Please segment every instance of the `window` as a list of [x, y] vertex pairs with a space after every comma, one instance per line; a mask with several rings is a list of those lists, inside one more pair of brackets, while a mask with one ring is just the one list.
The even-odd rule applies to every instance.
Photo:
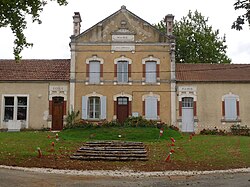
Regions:
[[222, 114], [225, 120], [231, 121], [235, 121], [238, 120], [239, 116], [239, 97], [237, 95], [229, 94], [224, 96], [223, 97], [222, 110]]
[[146, 64], [146, 83], [156, 83], [156, 62], [154, 61], [147, 61]]
[[100, 115], [100, 98], [98, 97], [89, 97], [88, 102], [88, 117], [91, 119], [99, 119]]
[[193, 98], [189, 97], [185, 97], [183, 98], [182, 99], [182, 107], [187, 108], [193, 108]]
[[14, 116], [14, 97], [7, 97], [3, 98], [5, 99], [5, 105], [4, 116], [4, 120], [13, 120]]
[[19, 96], [5, 96], [4, 99], [4, 120], [27, 120], [27, 97]]
[[96, 84], [100, 83], [100, 61], [90, 61], [89, 64], [89, 83]]
[[129, 65], [128, 61], [118, 61], [117, 64], [117, 79], [118, 83], [128, 83], [128, 63]]
[[106, 119], [106, 96], [100, 96], [95, 95], [93, 96], [82, 96], [82, 119], [97, 120], [102, 119]]
[[146, 119], [157, 120], [157, 97], [153, 96], [147, 96], [145, 99], [145, 117]]

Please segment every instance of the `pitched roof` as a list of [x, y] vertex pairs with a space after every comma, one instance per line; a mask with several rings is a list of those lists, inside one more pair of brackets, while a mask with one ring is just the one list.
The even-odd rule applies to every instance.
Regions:
[[249, 82], [250, 80], [250, 64], [189, 64], [177, 63], [176, 66], [176, 80], [180, 82], [183, 81], [200, 82], [198, 81], [205, 82]]
[[0, 81], [24, 81], [28, 80], [39, 81], [48, 81], [46, 80], [55, 81], [69, 81], [70, 64], [70, 60], [68, 59], [43, 60], [38, 60], [32, 59], [26, 60], [22, 60], [19, 62], [14, 61], [16, 60], [1, 60], [0, 58]]

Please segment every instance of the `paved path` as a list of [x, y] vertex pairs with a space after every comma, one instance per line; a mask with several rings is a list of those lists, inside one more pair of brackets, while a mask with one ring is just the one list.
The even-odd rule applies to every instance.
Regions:
[[[96, 175], [90, 172], [88, 176], [87, 173], [74, 173], [63, 171], [65, 172], [57, 172], [57, 170], [46, 170], [48, 172], [27, 170], [21, 168], [17, 169], [7, 169], [4, 167], [0, 167], [0, 187], [22, 187], [26, 186], [33, 187], [51, 186], [66, 187], [79, 187], [83, 186], [92, 187], [114, 187], [118, 186], [123, 187], [127, 186], [131, 187], [146, 186], [154, 187], [177, 186], [210, 186], [235, 187], [233, 186], [241, 187], [245, 187], [250, 186], [250, 172], [228, 172], [224, 173], [222, 172], [206, 174], [194, 174], [188, 175], [189, 173], [184, 173], [184, 175], [174, 175], [170, 176], [157, 174], [155, 175], [148, 175], [145, 173], [142, 175], [136, 175], [132, 172], [130, 177], [128, 172], [117, 172], [115, 176], [111, 171], [110, 175]], [[124, 177], [122, 175], [125, 173]]]

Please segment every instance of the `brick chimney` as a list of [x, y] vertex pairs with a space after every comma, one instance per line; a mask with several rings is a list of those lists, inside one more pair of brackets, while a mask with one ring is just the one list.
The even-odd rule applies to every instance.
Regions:
[[169, 14], [165, 16], [166, 31], [167, 35], [170, 36], [168, 35], [173, 35], [173, 31], [174, 17], [172, 14]]
[[80, 34], [81, 24], [82, 20], [81, 19], [80, 13], [78, 12], [74, 12], [73, 21], [73, 35], [76, 36]]

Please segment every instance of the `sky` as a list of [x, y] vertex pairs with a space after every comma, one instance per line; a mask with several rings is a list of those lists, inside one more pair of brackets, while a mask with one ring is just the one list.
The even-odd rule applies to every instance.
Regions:
[[[146, 21], [152, 24], [158, 23], [161, 20], [168, 14], [172, 14], [175, 16], [175, 20], [180, 20], [184, 15], [185, 17], [190, 9], [193, 13], [196, 9], [204, 16], [209, 18], [208, 25], [212, 26], [214, 31], [215, 30], [219, 29], [221, 38], [224, 34], [226, 35], [227, 55], [232, 61], [232, 63], [242, 64], [243, 63], [250, 63], [250, 29], [246, 24], [243, 31], [231, 30], [232, 23], [242, 11], [235, 11], [233, 5], [238, 0], [156, 0], [152, 1], [140, 0], [93, 0], [89, 1], [79, 0], [68, 0], [69, 4], [66, 6], [60, 6], [55, 2], [50, 2], [45, 7], [41, 15], [42, 24], [32, 23], [31, 17], [27, 16], [27, 20], [28, 24], [25, 33], [28, 42], [34, 43], [34, 46], [24, 50], [21, 54], [23, 59], [70, 59], [70, 49], [69, 47], [70, 37], [73, 33], [73, 17], [74, 12], [80, 12], [82, 20], [81, 32], [84, 31], [115, 12], [120, 9], [122, 5], [125, 5], [127, 9]], [[14, 37], [10, 28], [0, 28], [0, 59], [14, 59], [13, 52], [13, 46]]]

